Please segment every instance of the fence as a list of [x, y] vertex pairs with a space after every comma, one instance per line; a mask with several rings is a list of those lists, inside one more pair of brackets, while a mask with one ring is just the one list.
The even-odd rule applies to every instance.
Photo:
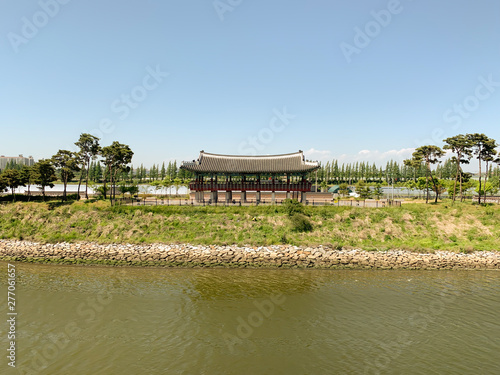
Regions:
[[396, 206], [400, 207], [403, 201], [397, 200], [343, 200], [339, 200], [335, 203], [334, 201], [333, 205], [340, 206], [364, 207], [376, 208], [383, 207]]
[[200, 182], [191, 182], [188, 188], [192, 191], [272, 191], [300, 191], [311, 191], [311, 183], [309, 182], [288, 183], [263, 181], [261, 182], [226, 182], [222, 183]]
[[[281, 205], [286, 200], [282, 199], [277, 199], [274, 203], [269, 199], [262, 199], [259, 201], [251, 199], [244, 202], [240, 200], [233, 200], [229, 203], [224, 201], [217, 202], [213, 202], [209, 199], [201, 202], [197, 202], [193, 199], [169, 199], [147, 198], [143, 199], [129, 198], [118, 198], [113, 201], [113, 204], [118, 205], [147, 206], [157, 206], [161, 205], [172, 206], [247, 206], [270, 205]], [[402, 202], [398, 200], [339, 200], [335, 201], [323, 199], [313, 199], [304, 201], [304, 205], [315, 206], [346, 206], [355, 207], [378, 208], [393, 206], [400, 207]]]
[[[500, 196], [485, 196], [487, 197], [482, 196], [481, 198], [481, 202], [483, 203], [500, 204]], [[472, 199], [473, 203], [478, 203], [478, 196], [473, 196]]]

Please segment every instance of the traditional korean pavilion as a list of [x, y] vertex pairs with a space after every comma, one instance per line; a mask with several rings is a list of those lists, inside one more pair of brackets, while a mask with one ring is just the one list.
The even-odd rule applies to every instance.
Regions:
[[271, 192], [271, 201], [275, 203], [276, 197], [275, 192], [286, 192], [289, 199], [291, 192], [300, 193], [300, 200], [305, 201], [307, 192], [311, 191], [312, 184], [307, 179], [307, 175], [319, 168], [319, 163], [306, 161], [302, 152], [278, 155], [243, 156], [212, 154], [201, 151], [197, 160], [189, 161], [184, 161], [180, 167], [194, 173], [194, 179], [189, 185], [190, 190], [195, 192], [195, 201], [200, 202], [204, 200], [204, 192], [211, 192], [210, 197], [211, 201], [216, 203], [219, 191], [225, 191], [225, 199], [228, 203], [232, 201], [234, 192], [241, 192], [241, 202], [247, 202], [247, 191], [255, 192], [257, 201], [261, 200], [261, 192]]

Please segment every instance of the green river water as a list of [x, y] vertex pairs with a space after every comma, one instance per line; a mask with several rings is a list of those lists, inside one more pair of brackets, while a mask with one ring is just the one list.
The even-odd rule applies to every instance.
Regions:
[[16, 368], [8, 367], [7, 263], [0, 262], [0, 278], [3, 321], [0, 342], [3, 352], [0, 374], [326, 374], [500, 374], [500, 271], [372, 271], [209, 269], [153, 269], [16, 264]]

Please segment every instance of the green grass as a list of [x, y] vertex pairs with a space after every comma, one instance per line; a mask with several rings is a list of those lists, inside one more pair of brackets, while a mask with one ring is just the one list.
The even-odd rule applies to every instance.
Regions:
[[221, 244], [232, 244], [258, 246], [285, 243], [295, 245], [328, 245], [334, 248], [356, 248], [370, 250], [402, 249], [420, 251], [448, 250], [458, 252], [469, 252], [475, 250], [497, 250], [500, 236], [500, 206], [483, 207], [457, 203], [453, 206], [444, 204], [433, 205], [409, 204], [398, 207], [379, 208], [337, 207], [302, 207], [301, 216], [291, 215], [286, 208], [274, 206], [242, 207], [160, 206], [126, 206], [110, 207], [109, 202], [100, 201], [89, 203], [81, 202], [59, 205], [35, 202], [0, 205], [0, 239], [20, 239], [44, 242], [79, 241], [143, 243], [161, 242], [166, 243]]

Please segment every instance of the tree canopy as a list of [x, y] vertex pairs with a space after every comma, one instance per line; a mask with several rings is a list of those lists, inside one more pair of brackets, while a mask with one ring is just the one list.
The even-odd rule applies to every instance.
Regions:
[[45, 201], [45, 188], [48, 186], [52, 188], [54, 186], [53, 182], [57, 180], [56, 171], [50, 160], [42, 159], [33, 165], [33, 177], [34, 183], [42, 189], [42, 193]]

